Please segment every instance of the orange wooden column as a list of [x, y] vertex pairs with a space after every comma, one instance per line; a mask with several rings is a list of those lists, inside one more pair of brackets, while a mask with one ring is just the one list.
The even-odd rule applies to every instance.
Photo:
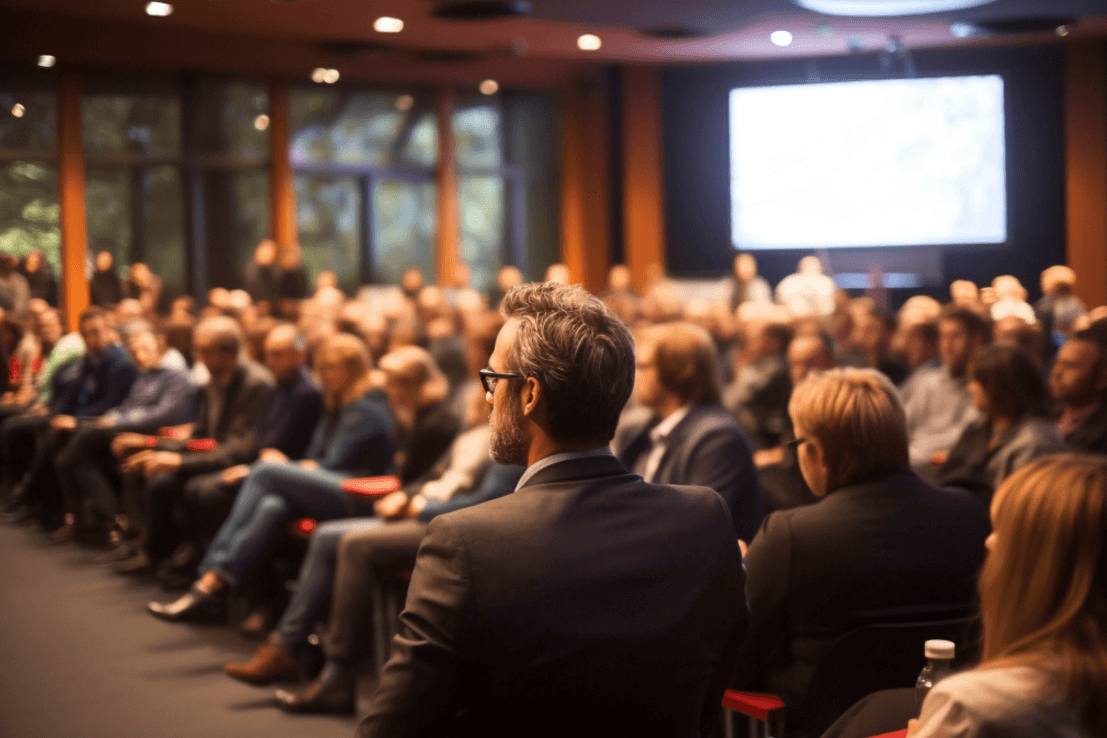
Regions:
[[588, 77], [570, 84], [563, 95], [561, 252], [563, 261], [569, 268], [573, 281], [596, 293], [603, 289], [611, 260], [610, 191], [611, 176], [608, 125], [608, 100], [598, 77]]
[[437, 199], [436, 267], [438, 284], [444, 286], [457, 286], [457, 266], [459, 262], [460, 232], [461, 228], [458, 177], [452, 122], [454, 107], [454, 90], [448, 87], [442, 87], [437, 90], [436, 107], [439, 144], [439, 165], [437, 171], [438, 194]]
[[661, 128], [661, 101], [659, 72], [656, 67], [641, 67], [624, 68], [622, 109], [623, 129], [623, 197], [625, 260], [632, 273], [634, 285], [640, 292], [645, 290], [651, 265], [665, 266], [665, 233]]
[[66, 67], [59, 70], [58, 105], [58, 143], [59, 163], [58, 170], [62, 271], [62, 299], [69, 330], [77, 330], [79, 313], [89, 304], [90, 296], [86, 271], [88, 235], [85, 184], [85, 168], [81, 124], [81, 77], [78, 69]]
[[1065, 122], [1066, 158], [1067, 250], [1068, 263], [1078, 274], [1076, 293], [1090, 307], [1107, 304], [1107, 43], [1099, 39], [1066, 44]]
[[280, 245], [298, 243], [294, 182], [289, 150], [290, 146], [291, 129], [288, 84], [283, 79], [271, 78], [269, 86], [269, 96], [270, 198], [270, 209], [269, 216], [271, 237]]

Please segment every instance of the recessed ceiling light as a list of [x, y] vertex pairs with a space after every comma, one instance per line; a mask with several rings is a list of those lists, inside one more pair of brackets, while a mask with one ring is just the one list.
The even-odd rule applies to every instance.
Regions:
[[263, 114], [256, 117], [254, 123], [254, 127], [259, 131], [263, 131], [268, 128], [270, 123], [270, 119], [268, 115]]
[[1055, 32], [1057, 36], [1063, 37], [1067, 36], [1070, 31], [1067, 25], [1061, 25], [1056, 28]]
[[414, 105], [414, 99], [412, 95], [403, 94], [396, 98], [395, 105], [397, 110], [404, 112], [411, 110]]
[[25, 110], [24, 106], [18, 103], [13, 106], [11, 113], [14, 117], [20, 118], [24, 116]]
[[403, 21], [397, 18], [384, 16], [376, 19], [373, 25], [374, 30], [381, 33], [398, 33], [402, 31], [404, 27]]
[[339, 80], [340, 75], [337, 69], [326, 69], [324, 76], [323, 81], [328, 84], [333, 84]]
[[792, 43], [793, 37], [791, 33], [783, 30], [779, 30], [772, 33], [771, 32], [770, 39], [773, 44], [780, 47], [784, 47], [788, 46]]
[[55, 56], [49, 55], [40, 55], [38, 59], [38, 66], [46, 68], [50, 68], [55, 66], [56, 60]]
[[485, 95], [493, 95], [498, 91], [499, 87], [498, 83], [494, 80], [488, 79], [481, 82], [479, 86], [480, 92]]
[[977, 33], [977, 29], [973, 24], [966, 22], [956, 22], [950, 25], [950, 31], [952, 35], [958, 38], [965, 38], [970, 37]]
[[155, 1], [147, 3], [146, 7], [146, 13], [151, 16], [160, 17], [165, 17], [170, 15], [173, 11], [173, 6], [168, 3]]
[[806, 9], [823, 14], [844, 16], [887, 17], [926, 14], [961, 10], [980, 6], [995, 2], [995, 0], [796, 0], [797, 4]]
[[323, 83], [325, 80], [327, 69], [320, 67], [313, 70], [311, 76], [312, 81], [318, 83]]
[[577, 41], [577, 45], [579, 49], [587, 51], [595, 51], [600, 49], [602, 45], [602, 41], [598, 36], [591, 34], [584, 34], [579, 37]]

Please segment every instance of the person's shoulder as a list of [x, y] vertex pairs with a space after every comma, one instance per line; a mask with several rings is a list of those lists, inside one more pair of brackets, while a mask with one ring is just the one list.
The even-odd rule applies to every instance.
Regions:
[[266, 367], [251, 359], [243, 359], [240, 363], [243, 373], [244, 385], [247, 386], [270, 389], [276, 386], [275, 380], [272, 374]]
[[1037, 417], [1030, 417], [1022, 422], [1013, 437], [1019, 441], [1047, 447], [1054, 447], [1059, 448], [1063, 445], [1063, 441], [1055, 425], [1045, 418]]
[[1013, 665], [1003, 667], [975, 669], [955, 674], [940, 681], [931, 690], [924, 704], [923, 718], [940, 711], [957, 714], [983, 721], [993, 720], [1013, 711], [1034, 706], [1046, 707], [1057, 701], [1059, 696], [1055, 689], [1059, 675], [1046, 669], [1028, 665]]

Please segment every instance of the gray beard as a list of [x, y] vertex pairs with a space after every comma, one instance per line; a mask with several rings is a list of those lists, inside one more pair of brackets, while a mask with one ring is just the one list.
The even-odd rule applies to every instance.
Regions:
[[[498, 413], [494, 408], [490, 421], [491, 436], [490, 441], [490, 456], [495, 463], [507, 465], [527, 465], [530, 438], [526, 430], [524, 417], [518, 404], [518, 397], [510, 397], [502, 413]], [[503, 422], [497, 422], [498, 417]]]

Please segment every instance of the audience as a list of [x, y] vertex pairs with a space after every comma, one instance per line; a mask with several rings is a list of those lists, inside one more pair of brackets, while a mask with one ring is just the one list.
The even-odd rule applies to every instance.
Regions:
[[105, 308], [109, 308], [114, 306], [124, 298], [125, 294], [123, 283], [115, 269], [114, 257], [110, 251], [102, 250], [97, 253], [94, 260], [94, 270], [89, 283], [91, 305]]
[[[994, 531], [987, 540], [988, 555], [978, 582], [983, 620], [983, 662], [973, 669], [938, 682], [927, 695], [919, 719], [910, 731], [915, 738], [940, 738], [957, 736], [1080, 735], [1076, 730], [1051, 732], [1043, 729], [1067, 724], [1093, 737], [1107, 734], [1107, 541], [1107, 465], [1102, 457], [1061, 456], [1035, 461], [1005, 480], [993, 498], [990, 511]], [[1033, 729], [1011, 731], [1012, 725], [1037, 726]]]
[[1060, 348], [1048, 377], [1051, 396], [1061, 407], [1055, 421], [1057, 429], [1069, 450], [1107, 455], [1107, 405], [1104, 401], [1107, 390], [1107, 348], [1091, 330], [1076, 332]]
[[812, 724], [802, 708], [810, 677], [830, 648], [841, 636], [873, 619], [930, 620], [942, 612], [967, 615], [988, 529], [986, 514], [967, 492], [934, 488], [910, 472], [905, 414], [896, 390], [888, 379], [874, 370], [848, 368], [824, 371], [798, 383], [789, 404], [800, 471], [820, 503], [768, 514], [746, 556], [747, 592], [752, 619], [732, 681], [738, 688], [771, 689], [789, 704], [788, 725], [818, 734], [828, 726]]
[[19, 266], [19, 271], [27, 281], [29, 289], [30, 299], [40, 299], [46, 302], [50, 307], [58, 307], [58, 287], [57, 280], [49, 263], [40, 249], [34, 249], [28, 253]]
[[757, 449], [776, 448], [784, 441], [790, 425], [787, 416], [787, 404], [792, 388], [786, 352], [792, 339], [792, 330], [786, 325], [763, 320], [745, 325], [745, 345], [736, 362], [735, 378], [722, 392], [722, 403], [744, 429]]

